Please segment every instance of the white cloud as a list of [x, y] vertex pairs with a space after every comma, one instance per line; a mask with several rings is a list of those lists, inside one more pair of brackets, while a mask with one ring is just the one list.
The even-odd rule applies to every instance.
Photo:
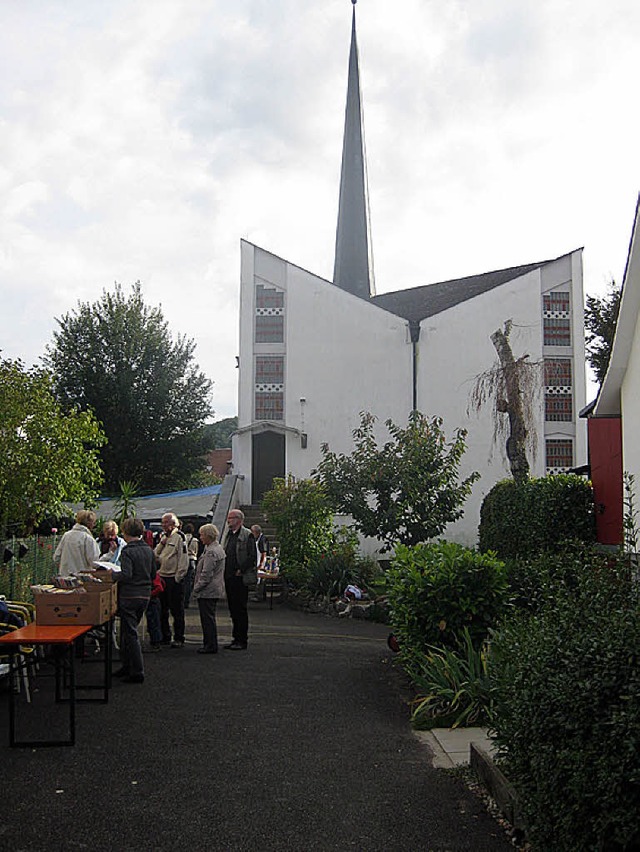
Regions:
[[[58, 317], [117, 281], [127, 285], [140, 278], [146, 298], [163, 306], [173, 330], [197, 339], [196, 359], [215, 383], [215, 406], [220, 417], [235, 413], [239, 242], [242, 236], [323, 276], [332, 274], [351, 4], [341, 0], [312, 4], [281, 0], [163, 0], [152, 4], [68, 2], [54, 5], [34, 0], [4, 8], [0, 44], [0, 277], [5, 313], [0, 339], [3, 354], [33, 362], [43, 353]], [[602, 292], [610, 275], [621, 279], [639, 178], [633, 123], [635, 46], [640, 34], [640, 6], [630, 0], [570, 0], [455, 2], [445, 5], [419, 0], [370, 0], [357, 5], [377, 284], [380, 292], [547, 258], [584, 245], [586, 290]]]

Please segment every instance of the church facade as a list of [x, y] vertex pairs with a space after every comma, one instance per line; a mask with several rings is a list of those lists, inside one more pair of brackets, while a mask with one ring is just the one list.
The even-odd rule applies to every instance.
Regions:
[[585, 367], [581, 249], [558, 258], [389, 293], [374, 295], [370, 251], [354, 7], [334, 277], [331, 283], [244, 240], [241, 244], [239, 394], [239, 425], [233, 440], [233, 473], [241, 475], [242, 503], [258, 503], [276, 476], [308, 477], [321, 459], [321, 446], [327, 443], [333, 452], [351, 453], [353, 432], [364, 410], [376, 415], [380, 441], [386, 440], [386, 419], [405, 426], [411, 409], [442, 418], [448, 438], [459, 428], [467, 429], [467, 448], [460, 470], [461, 478], [476, 470], [481, 474], [465, 504], [464, 516], [444, 533], [447, 538], [469, 544], [476, 542], [481, 500], [493, 485], [510, 474], [503, 443], [494, 442], [494, 416], [489, 406], [476, 411], [470, 401], [477, 378], [496, 364], [497, 354], [491, 336], [510, 324], [509, 340], [515, 359], [525, 356], [539, 367], [529, 461], [533, 477], [572, 468], [586, 461], [586, 435], [577, 414], [585, 403]]

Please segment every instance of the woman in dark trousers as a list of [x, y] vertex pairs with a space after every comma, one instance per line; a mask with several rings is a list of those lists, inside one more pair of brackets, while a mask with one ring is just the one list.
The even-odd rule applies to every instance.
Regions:
[[154, 553], [143, 539], [144, 526], [141, 520], [129, 518], [124, 521], [122, 529], [124, 539], [127, 543], [121, 552], [121, 572], [117, 575], [118, 589], [118, 610], [121, 622], [121, 646], [120, 650], [121, 668], [113, 674], [130, 683], [142, 683], [144, 679], [143, 657], [138, 635], [138, 626], [149, 603], [152, 581], [156, 574], [156, 565]]
[[204, 546], [204, 550], [197, 562], [194, 581], [193, 597], [197, 599], [203, 636], [203, 644], [197, 653], [204, 654], [213, 654], [218, 652], [217, 626], [215, 614], [217, 601], [225, 598], [224, 566], [226, 557], [225, 552], [218, 542], [219, 532], [216, 526], [212, 524], [204, 524], [199, 531], [200, 540]]

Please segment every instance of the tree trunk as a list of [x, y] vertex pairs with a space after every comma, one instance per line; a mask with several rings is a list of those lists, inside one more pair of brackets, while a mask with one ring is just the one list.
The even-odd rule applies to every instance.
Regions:
[[510, 466], [511, 473], [515, 482], [520, 483], [528, 480], [530, 469], [526, 454], [526, 447], [527, 431], [524, 419], [518, 370], [509, 342], [510, 323], [506, 323], [504, 331], [498, 330], [491, 335], [492, 342], [496, 350], [505, 379], [505, 391], [506, 399], [498, 400], [498, 410], [507, 414], [509, 418], [509, 436], [506, 442], [506, 451]]

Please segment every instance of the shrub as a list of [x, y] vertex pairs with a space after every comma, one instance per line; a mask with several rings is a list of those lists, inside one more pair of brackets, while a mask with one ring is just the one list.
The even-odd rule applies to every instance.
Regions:
[[304, 586], [315, 596], [321, 596], [328, 599], [342, 595], [347, 585], [352, 584], [365, 588], [380, 574], [376, 561], [358, 554], [358, 542], [356, 534], [345, 528], [341, 528], [334, 536], [326, 551], [310, 560], [306, 579]]
[[487, 667], [486, 648], [474, 649], [468, 629], [464, 628], [457, 650], [430, 648], [427, 654], [415, 652], [405, 661], [405, 668], [418, 692], [418, 696], [412, 703], [412, 724], [419, 729], [429, 729], [437, 726], [456, 727], [486, 723], [489, 718], [491, 691]]
[[309, 577], [309, 564], [326, 550], [333, 540], [333, 513], [328, 504], [325, 492], [321, 485], [311, 480], [297, 480], [290, 475], [285, 479], [274, 479], [273, 488], [263, 497], [262, 508], [265, 514], [275, 527], [280, 547], [280, 557], [281, 569], [285, 572], [289, 581], [296, 586], [303, 586]]
[[493, 730], [504, 756], [506, 773], [515, 788], [534, 848], [558, 850], [629, 849], [640, 841], [638, 809], [640, 798], [640, 769], [637, 758], [640, 748], [640, 606], [637, 589], [626, 566], [612, 560], [610, 564], [589, 564], [568, 583], [557, 584], [554, 591], [543, 599], [534, 614], [521, 611], [511, 614], [492, 638], [490, 663], [493, 697]]
[[575, 539], [587, 543], [595, 542], [595, 519], [592, 486], [580, 476], [564, 474], [529, 480], [519, 485], [512, 480], [505, 480], [496, 484], [485, 497], [482, 504], [479, 532], [479, 549], [484, 552], [493, 550], [501, 559], [551, 551], [567, 540]]
[[569, 591], [577, 587], [580, 577], [586, 571], [600, 569], [616, 561], [616, 557], [596, 550], [592, 545], [586, 545], [580, 542], [566, 542], [555, 551], [505, 560], [508, 580], [510, 602], [517, 608], [535, 612], [547, 601], [553, 601], [560, 588]]
[[458, 638], [466, 627], [474, 646], [479, 648], [505, 605], [507, 585], [504, 565], [491, 554], [483, 554], [450, 541], [431, 544], [421, 544], [414, 547], [398, 546], [387, 578], [391, 623], [403, 649], [426, 650], [429, 645], [456, 648]]

